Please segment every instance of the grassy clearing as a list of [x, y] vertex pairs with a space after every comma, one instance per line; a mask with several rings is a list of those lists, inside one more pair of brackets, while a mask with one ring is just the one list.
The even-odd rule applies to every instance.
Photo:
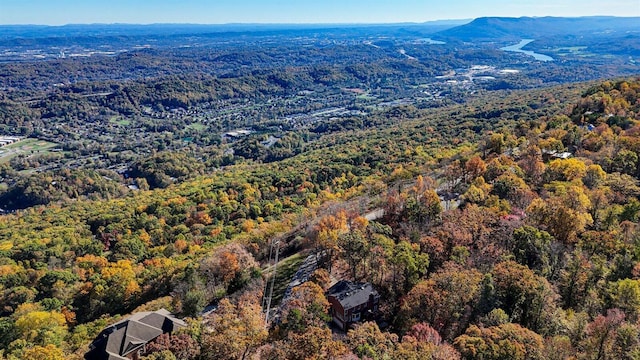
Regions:
[[199, 122], [194, 122], [187, 126], [186, 128], [200, 132], [206, 129], [206, 125], [203, 124]]
[[559, 56], [570, 56], [568, 55], [577, 56], [591, 56], [594, 54], [589, 53], [586, 46], [576, 46], [572, 47], [560, 47], [550, 50], [555, 53]]
[[553, 50], [557, 52], [563, 51], [561, 52], [576, 52], [583, 51], [588, 48], [586, 47], [588, 46], [574, 46], [572, 47], [559, 47]]
[[129, 126], [131, 123], [131, 121], [120, 116], [114, 116], [110, 118], [109, 122], [115, 124], [122, 126]]
[[360, 94], [355, 97], [359, 100], [373, 100], [377, 98], [375, 96], [371, 96], [368, 92], [366, 93]]
[[[278, 263], [276, 276], [273, 293], [272, 306], [279, 304], [289, 283], [305, 258], [298, 253], [282, 260]], [[263, 269], [263, 273], [269, 276], [267, 278], [270, 283], [271, 280], [272, 266]]]
[[13, 144], [8, 145], [0, 148], [0, 163], [5, 163], [9, 161], [16, 156], [26, 154], [24, 155], [39, 154], [43, 154], [48, 152], [52, 149], [58, 146], [58, 144], [46, 141], [35, 139], [28, 138]]

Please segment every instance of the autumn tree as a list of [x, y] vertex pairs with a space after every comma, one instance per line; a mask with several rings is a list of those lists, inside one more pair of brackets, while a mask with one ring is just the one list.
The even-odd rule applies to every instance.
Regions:
[[167, 350], [174, 354], [176, 358], [186, 360], [192, 360], [197, 358], [200, 353], [200, 346], [197, 341], [187, 334], [182, 333], [178, 334], [171, 334], [165, 333], [154, 339], [146, 345], [146, 353], [151, 354]]
[[587, 325], [586, 332], [586, 337], [581, 344], [585, 351], [585, 358], [601, 360], [617, 358], [621, 359], [625, 357], [614, 357], [614, 349], [617, 329], [624, 323], [625, 316], [619, 309], [609, 309], [606, 316], [599, 315], [592, 322]]
[[545, 339], [545, 344], [543, 358], [547, 360], [560, 360], [571, 359], [575, 357], [578, 352], [572, 343], [570, 337], [562, 335], [557, 335], [550, 338]]
[[202, 357], [206, 359], [227, 359], [231, 360], [246, 359], [257, 347], [261, 345], [268, 335], [265, 327], [264, 318], [259, 304], [252, 302], [247, 299], [241, 299], [236, 305], [226, 298], [220, 301], [218, 309], [210, 315], [210, 318], [205, 320], [205, 326], [207, 330], [203, 333], [202, 348]]
[[601, 187], [588, 191], [588, 196], [591, 203], [591, 207], [589, 211], [593, 221], [593, 229], [607, 230], [615, 226], [616, 222], [611, 213], [612, 209], [610, 206], [610, 200], [612, 197], [611, 190], [605, 187]]
[[432, 324], [433, 328], [450, 339], [460, 334], [468, 325], [473, 308], [479, 297], [482, 274], [475, 269], [467, 270], [453, 263], [446, 263], [444, 267], [432, 275], [430, 279], [419, 282], [404, 298], [402, 302], [400, 315], [401, 321], [406, 322], [405, 326], [421, 322]]
[[551, 249], [551, 244], [553, 240], [550, 234], [530, 226], [525, 226], [519, 228], [514, 231], [513, 236], [512, 251], [515, 256], [516, 261], [526, 266], [542, 275], [546, 275], [550, 272], [550, 268], [552, 260]]
[[587, 167], [582, 160], [575, 158], [571, 158], [569, 159], [557, 159], [550, 162], [545, 175], [549, 181], [553, 181], [557, 180], [562, 181], [571, 181], [577, 179], [582, 179], [587, 173]]
[[368, 257], [371, 243], [367, 240], [364, 233], [359, 230], [353, 230], [343, 234], [338, 238], [338, 245], [340, 248], [342, 257], [346, 260], [351, 270], [351, 277], [356, 280], [359, 278], [357, 273], [359, 273], [366, 277], [366, 265], [365, 261]]
[[640, 329], [637, 324], [625, 323], [618, 327], [616, 330], [613, 347], [613, 358], [629, 360], [636, 358], [640, 355]]
[[412, 244], [406, 241], [401, 241], [395, 246], [391, 263], [393, 264], [394, 284], [403, 284], [399, 289], [396, 285], [396, 290], [400, 293], [406, 293], [416, 284], [422, 275], [426, 273], [429, 265], [429, 258], [427, 254], [420, 253], [420, 247], [416, 244]]
[[464, 168], [465, 172], [465, 182], [469, 182], [483, 175], [487, 168], [486, 164], [481, 157], [475, 156], [466, 161]]
[[442, 343], [442, 339], [439, 333], [434, 329], [426, 323], [417, 323], [412, 326], [405, 334], [405, 336], [411, 336], [420, 342], [424, 342], [433, 344], [438, 345]]
[[67, 326], [66, 319], [63, 314], [55, 311], [44, 311], [35, 309], [35, 311], [30, 311], [18, 316], [15, 322], [16, 329], [20, 335], [21, 338], [33, 344], [44, 345], [51, 344], [60, 345], [67, 333]]
[[330, 287], [331, 280], [330, 275], [327, 270], [323, 269], [316, 269], [311, 275], [309, 279], [309, 281], [313, 282], [319, 286], [325, 291]]
[[538, 146], [534, 145], [528, 146], [523, 155], [518, 162], [518, 164], [523, 171], [528, 181], [533, 184], [536, 185], [542, 180], [542, 176], [546, 168], [545, 164], [542, 160], [542, 151]]
[[349, 231], [347, 215], [345, 211], [340, 211], [335, 215], [328, 215], [322, 218], [315, 227], [316, 237], [316, 242], [319, 252], [326, 251], [327, 255], [329, 272], [331, 272], [331, 267], [333, 260], [333, 256], [340, 251], [339, 244], [339, 236]]
[[568, 187], [560, 186], [558, 194], [545, 201], [539, 198], [534, 200], [527, 209], [527, 213], [530, 214], [530, 219], [536, 223], [538, 227], [547, 231], [558, 240], [566, 244], [576, 242], [578, 234], [585, 230], [587, 226], [594, 222], [589, 212], [591, 206], [591, 202], [580, 186], [571, 185]]
[[594, 164], [590, 164], [586, 169], [585, 174], [583, 178], [583, 182], [588, 188], [592, 189], [596, 188], [606, 180], [607, 175], [600, 165]]
[[232, 292], [240, 288], [248, 282], [252, 276], [256, 276], [259, 267], [253, 256], [241, 245], [237, 243], [232, 243], [217, 248], [212, 255], [203, 259], [199, 268], [199, 274], [203, 277], [205, 286], [208, 293], [218, 297], [222, 296], [228, 292]]
[[372, 322], [366, 322], [356, 326], [348, 332], [346, 342], [349, 348], [352, 349], [353, 353], [362, 358], [368, 358], [376, 360], [380, 360], [393, 359], [393, 354], [396, 348], [398, 341], [397, 335], [390, 333], [380, 331], [376, 323]]
[[484, 177], [487, 182], [491, 182], [498, 177], [510, 171], [520, 177], [524, 175], [522, 170], [518, 165], [512, 158], [504, 154], [499, 156], [492, 159], [487, 164], [487, 168], [483, 177]]
[[384, 283], [389, 284], [386, 280], [392, 272], [393, 265], [392, 261], [395, 245], [395, 241], [384, 234], [376, 233], [371, 236], [371, 248], [370, 248], [368, 261], [369, 265], [369, 275], [368, 280], [373, 283], [381, 287]]
[[[420, 243], [425, 252], [429, 254], [433, 259], [432, 267], [438, 267], [445, 261], [450, 259], [454, 248], [463, 246], [469, 248], [473, 246], [475, 239], [480, 240], [488, 231], [484, 223], [485, 216], [480, 208], [474, 205], [470, 205], [465, 208], [471, 210], [464, 213], [459, 210], [455, 210], [444, 215], [442, 224], [433, 230], [433, 235], [428, 235], [421, 238]], [[481, 216], [474, 219], [466, 216], [472, 214]], [[466, 223], [471, 219], [474, 223]]]
[[395, 358], [401, 359], [422, 360], [456, 360], [460, 359], [460, 354], [450, 345], [442, 340], [437, 331], [425, 323], [419, 323], [412, 326], [410, 330], [402, 337], [402, 341], [397, 346], [394, 354]]
[[462, 198], [467, 202], [477, 204], [483, 204], [490, 192], [491, 186], [485, 182], [484, 178], [480, 177], [474, 180], [463, 195]]
[[457, 337], [453, 343], [456, 349], [462, 354], [463, 358], [471, 359], [499, 360], [503, 359], [526, 360], [534, 360], [543, 359], [542, 355], [544, 342], [542, 337], [534, 332], [517, 324], [509, 323], [501, 325], [487, 328], [483, 328], [472, 325], [468, 328], [464, 335]]
[[327, 314], [329, 304], [324, 295], [323, 289], [314, 282], [307, 282], [291, 290], [292, 294], [282, 306], [281, 321], [275, 328], [271, 335], [276, 340], [261, 350], [261, 359], [316, 359], [335, 358], [348, 352], [342, 342], [333, 340], [331, 330], [326, 327], [326, 322], [331, 319]]
[[[435, 236], [442, 244], [443, 252], [438, 256], [434, 256], [434, 259], [451, 259], [454, 254], [454, 250], [468, 252], [468, 258], [471, 263], [482, 264], [489, 267], [495, 259], [500, 257], [501, 250], [495, 237], [495, 223], [497, 219], [497, 215], [493, 210], [473, 204], [468, 204], [464, 209], [451, 211], [444, 215], [442, 225], [435, 229]], [[438, 265], [437, 261], [434, 265]], [[466, 250], [462, 249], [464, 246]]]
[[559, 274], [559, 279], [557, 283], [563, 304], [563, 307], [572, 308], [579, 310], [585, 305], [588, 294], [592, 292], [597, 283], [602, 279], [603, 275], [582, 251], [576, 250], [575, 249], [573, 253], [565, 255], [566, 259], [564, 260], [566, 264]]
[[518, 191], [528, 189], [528, 185], [524, 181], [524, 180], [515, 174], [511, 172], [505, 172], [505, 173], [497, 177], [493, 182], [492, 192], [502, 198], [510, 200], [514, 200], [516, 196]]
[[134, 301], [136, 296], [142, 291], [138, 282], [137, 274], [142, 268], [135, 265], [129, 260], [118, 260], [117, 262], [109, 264], [101, 269], [100, 280], [95, 283], [93, 290], [93, 294], [105, 302], [105, 306], [109, 306], [113, 309], [122, 309], [129, 305]]
[[504, 134], [500, 133], [493, 133], [487, 140], [486, 145], [486, 149], [490, 152], [496, 153], [497, 154], [501, 154], [503, 151], [506, 144]]
[[282, 307], [282, 321], [279, 325], [278, 332], [282, 335], [292, 331], [298, 333], [303, 333], [308, 326], [321, 326], [330, 319], [328, 315], [329, 304], [325, 296], [322, 288], [313, 282], [306, 282], [301, 285], [294, 288], [291, 295]]
[[450, 192], [453, 192], [457, 185], [463, 180], [463, 176], [464, 168], [460, 160], [455, 160], [450, 163], [444, 167], [443, 175], [445, 182], [443, 185], [446, 190]]
[[414, 185], [410, 190], [407, 195], [402, 215], [403, 218], [422, 226], [428, 226], [438, 221], [442, 210], [441, 203], [438, 194], [434, 191], [437, 186], [436, 181], [428, 177], [418, 176]]
[[66, 358], [62, 350], [55, 345], [49, 344], [45, 346], [35, 346], [25, 351], [22, 356], [22, 360], [63, 360]]
[[617, 172], [635, 176], [638, 171], [638, 156], [636, 152], [625, 149], [620, 149], [613, 158], [609, 159], [608, 172]]
[[640, 280], [622, 279], [610, 284], [607, 290], [607, 298], [610, 308], [616, 308], [623, 312], [627, 319], [633, 322], [639, 319], [640, 313]]
[[275, 341], [260, 350], [260, 360], [292, 360], [307, 359], [311, 360], [332, 359], [341, 359], [349, 353], [348, 349], [342, 341], [334, 340], [330, 329], [325, 326], [309, 326], [303, 333], [289, 332], [284, 339]]
[[537, 275], [527, 267], [512, 261], [504, 261], [495, 266], [493, 273], [497, 299], [500, 306], [509, 316], [511, 320], [529, 328], [543, 333], [554, 331], [555, 306], [556, 296], [551, 286], [545, 278]]

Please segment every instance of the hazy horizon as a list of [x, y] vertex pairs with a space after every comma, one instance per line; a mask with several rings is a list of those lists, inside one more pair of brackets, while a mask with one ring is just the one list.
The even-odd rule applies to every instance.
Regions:
[[522, 16], [518, 17], [496, 16], [485, 16], [474, 18], [446, 19], [428, 20], [421, 22], [413, 22], [409, 21], [403, 22], [343, 22], [305, 23], [287, 22], [289, 23], [279, 22], [238, 22], [216, 23], [200, 23], [178, 22], [164, 22], [146, 23], [124, 22], [114, 22], [108, 23], [104, 22], [82, 23], [69, 23], [54, 25], [33, 23], [15, 24], [0, 24], [0, 26], [31, 26], [54, 27], [77, 26], [116, 26], [120, 25], [125, 26], [161, 26], [163, 25], [170, 26], [174, 25], [179, 26], [299, 26], [303, 27], [308, 26], [327, 26], [331, 25], [348, 26], [374, 25], [389, 26], [406, 24], [413, 25], [417, 25], [433, 23], [435, 24], [440, 23], [444, 24], [449, 23], [457, 23], [470, 22], [476, 19], [488, 17], [513, 18], [543, 18], [547, 17], [570, 18], [596, 18], [600, 17], [604, 18], [608, 17], [619, 18], [640, 18], [640, 15], [634, 16], [598, 15], [588, 15], [584, 16]]
[[307, 0], [247, 0], [243, 1], [219, 0], [214, 3], [204, 0], [115, 0], [109, 1], [81, 0], [3, 0], [0, 10], [0, 25], [44, 25], [55, 26], [85, 24], [123, 24], [142, 25], [165, 24], [220, 25], [245, 24], [266, 25], [294, 24], [299, 25], [344, 24], [374, 24], [419, 23], [434, 21], [451, 21], [471, 19], [482, 17], [576, 17], [597, 16], [640, 17], [640, 0], [616, 0], [607, 2], [570, 0], [560, 4], [554, 0], [542, 0], [534, 2], [516, 3], [505, 0], [493, 0], [481, 2], [469, 0], [452, 0], [446, 3], [428, 4], [421, 0], [398, 0], [392, 3], [384, 0], [327, 0], [321, 3]]
[[[150, 23], [134, 22], [104, 22], [68, 23], [51, 25], [39, 23], [7, 24], [0, 24], [0, 26], [31, 26], [54, 27], [74, 26], [107, 25], [141, 26], [172, 25], [199, 26], [282, 26], [290, 25], [299, 26], [313, 26], [336, 25], [344, 26], [377, 25], [417, 24], [418, 25], [428, 23], [471, 22], [476, 18], [462, 18], [460, 19], [449, 19], [429, 20], [421, 22], [413, 22], [409, 21], [403, 22], [320, 22], [316, 23], [278, 22], [237, 22], [215, 23], [176, 22], [154, 22]], [[596, 15], [594, 16], [583, 16], [586, 17], [600, 17]], [[610, 17], [618, 17], [623, 18], [620, 16], [607, 16]]]

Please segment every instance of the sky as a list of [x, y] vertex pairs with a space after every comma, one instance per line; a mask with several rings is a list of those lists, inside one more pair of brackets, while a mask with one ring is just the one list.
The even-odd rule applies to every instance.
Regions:
[[465, 19], [486, 16], [588, 16], [595, 15], [640, 16], [640, 0], [420, 0], [100, 0], [0, 0], [0, 24], [36, 24], [57, 25], [87, 23], [187, 23], [210, 24], [237, 23], [380, 23], [419, 22], [448, 19]]

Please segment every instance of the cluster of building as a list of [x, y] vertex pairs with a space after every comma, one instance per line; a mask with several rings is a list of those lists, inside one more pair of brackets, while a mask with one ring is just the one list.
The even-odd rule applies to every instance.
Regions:
[[0, 136], [0, 147], [1, 147], [15, 143], [21, 140], [22, 140], [22, 138], [13, 136]]
[[[151, 312], [139, 312], [104, 329], [90, 345], [90, 350], [83, 356], [88, 360], [135, 360], [145, 353], [147, 344], [161, 335], [167, 333], [172, 333], [185, 326], [185, 322], [175, 317], [168, 311], [164, 309]], [[362, 321], [373, 320], [377, 319], [380, 296], [370, 283], [364, 283], [341, 280], [329, 288], [326, 293], [327, 299], [330, 304], [330, 313], [333, 323], [339, 329], [346, 332], [352, 324]]]
[[239, 129], [241, 130], [236, 130], [227, 132], [223, 134], [223, 137], [229, 139], [238, 139], [249, 135], [253, 133], [254, 133], [254, 131], [245, 129]]

